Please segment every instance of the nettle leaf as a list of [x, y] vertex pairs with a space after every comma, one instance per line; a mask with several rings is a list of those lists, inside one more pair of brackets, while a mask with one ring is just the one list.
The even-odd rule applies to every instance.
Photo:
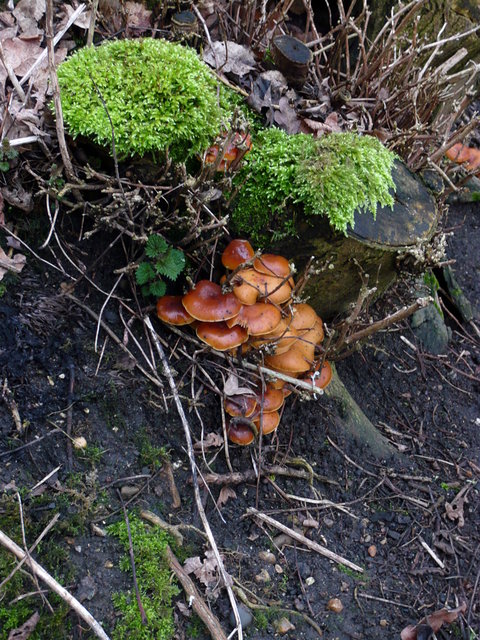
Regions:
[[153, 268], [151, 264], [146, 262], [141, 262], [136, 271], [136, 280], [139, 285], [143, 285], [156, 278], [155, 270]]
[[150, 283], [148, 294], [152, 295], [156, 297], [162, 297], [166, 292], [166, 283], [161, 280], [157, 280], [157, 281]]
[[166, 241], [161, 236], [157, 235], [151, 235], [148, 239], [145, 248], [145, 252], [148, 257], [153, 258], [158, 258], [162, 256], [162, 254], [166, 253], [168, 249], [168, 245]]
[[172, 280], [176, 280], [176, 279], [185, 267], [185, 256], [183, 251], [172, 248], [170, 248], [164, 258], [156, 264], [156, 270], [158, 274], [165, 276]]

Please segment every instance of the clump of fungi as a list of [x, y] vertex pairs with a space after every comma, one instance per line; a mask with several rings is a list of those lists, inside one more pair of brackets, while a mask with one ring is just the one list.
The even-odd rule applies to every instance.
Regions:
[[[324, 389], [333, 377], [330, 364], [317, 356], [317, 349], [324, 337], [323, 322], [310, 305], [294, 301], [294, 281], [290, 264], [284, 257], [271, 254], [256, 254], [247, 240], [235, 239], [227, 246], [222, 255], [222, 263], [226, 270], [222, 285], [202, 279], [185, 296], [163, 296], [157, 302], [157, 315], [164, 323], [177, 326], [190, 325], [195, 329], [198, 338], [215, 350], [233, 353], [263, 352], [265, 366], [285, 376], [309, 382], [318, 389]], [[286, 382], [279, 377], [239, 395], [226, 396], [223, 407], [228, 415], [227, 431], [230, 441], [242, 445], [249, 445], [260, 430], [264, 435], [275, 431], [280, 421], [280, 413], [286, 398], [291, 392]]]

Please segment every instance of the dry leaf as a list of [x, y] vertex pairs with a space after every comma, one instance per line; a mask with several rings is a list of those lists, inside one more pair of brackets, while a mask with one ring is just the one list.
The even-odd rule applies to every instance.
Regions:
[[255, 58], [252, 52], [246, 47], [231, 41], [224, 42], [220, 41], [212, 42], [213, 46], [206, 49], [203, 57], [205, 62], [212, 67], [216, 68], [224, 73], [232, 73], [238, 76], [243, 76], [247, 74], [256, 67], [256, 63]]
[[464, 504], [468, 504], [467, 496], [472, 486], [468, 485], [463, 488], [451, 502], [445, 504], [445, 509], [447, 516], [450, 520], [458, 520], [458, 527], [460, 528], [464, 526], [465, 522], [463, 508], [464, 510]]
[[[63, 14], [64, 14], [58, 25], [57, 30], [62, 31], [66, 26], [69, 20], [71, 15], [76, 11], [77, 6], [72, 6], [68, 4], [64, 4], [62, 8]], [[76, 26], [82, 29], [86, 30], [89, 28], [91, 17], [91, 11], [87, 10], [82, 12], [76, 19], [73, 23]]]
[[140, 35], [151, 28], [151, 19], [152, 11], [145, 8], [141, 3], [130, 1], [125, 3], [126, 25], [127, 34], [128, 33], [136, 35]]
[[194, 443], [194, 449], [197, 450], [206, 449], [219, 447], [223, 445], [223, 438], [218, 434], [214, 432], [210, 432], [202, 439], [204, 440]]
[[193, 573], [199, 569], [202, 565], [202, 562], [199, 556], [195, 556], [197, 557], [191, 557], [186, 559], [183, 566], [187, 574]]
[[295, 109], [290, 104], [290, 102], [286, 96], [280, 98], [278, 104], [278, 108], [274, 113], [274, 122], [277, 124], [289, 134], [297, 134], [300, 130], [301, 122]]
[[420, 640], [420, 634], [430, 630], [431, 633], [435, 633], [441, 628], [444, 623], [449, 624], [457, 620], [460, 614], [465, 612], [467, 608], [466, 602], [464, 602], [456, 608], [449, 610], [445, 608], [436, 611], [422, 620], [416, 626], [410, 625], [403, 629], [401, 633], [401, 640]]
[[228, 377], [224, 385], [224, 392], [227, 397], [238, 395], [255, 395], [255, 392], [251, 388], [247, 387], [240, 387], [239, 384], [238, 377], [232, 373]]
[[25, 265], [26, 261], [25, 255], [21, 254], [15, 254], [11, 259], [0, 246], [0, 280], [2, 280], [4, 275], [9, 271], [18, 274], [20, 273]]
[[216, 503], [217, 507], [220, 508], [231, 498], [236, 498], [237, 496], [234, 490], [228, 486], [224, 486], [220, 491], [219, 496]]
[[22, 625], [16, 629], [11, 630], [8, 636], [8, 640], [27, 640], [31, 635], [40, 619], [40, 616], [36, 610], [33, 615]]
[[43, 34], [43, 30], [38, 29], [38, 23], [44, 14], [46, 9], [46, 0], [20, 0], [13, 11], [13, 14], [16, 19], [22, 34], [30, 36], [34, 35]]

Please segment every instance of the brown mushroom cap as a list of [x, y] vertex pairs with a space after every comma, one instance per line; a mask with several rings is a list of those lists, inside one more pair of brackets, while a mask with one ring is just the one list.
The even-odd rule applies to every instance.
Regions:
[[234, 443], [239, 445], [244, 446], [248, 445], [252, 443], [254, 439], [254, 434], [252, 430], [248, 425], [241, 422], [235, 421], [230, 421], [227, 425], [227, 435], [230, 440]]
[[250, 417], [254, 412], [257, 405], [257, 399], [255, 395], [236, 395], [226, 397], [224, 401], [224, 406], [225, 410], [230, 416], [237, 417], [239, 416], [244, 417]]
[[267, 413], [264, 412], [260, 415], [260, 411], [257, 417], [252, 416], [252, 420], [259, 430], [261, 430], [264, 436], [274, 431], [278, 427], [280, 420], [280, 416], [278, 411], [272, 411]]
[[302, 353], [307, 360], [313, 363], [315, 356], [315, 346], [323, 340], [324, 335], [321, 321], [318, 321], [314, 326], [301, 334], [295, 344], [295, 348]]
[[311, 362], [307, 361], [304, 355], [301, 351], [297, 350], [296, 344], [287, 351], [279, 355], [269, 355], [265, 356], [265, 362], [266, 366], [272, 369], [288, 375], [302, 373], [308, 371], [311, 366]]
[[325, 389], [331, 381], [333, 373], [331, 365], [328, 361], [324, 361], [322, 368], [320, 370], [320, 361], [316, 366], [313, 372], [309, 373], [309, 375], [301, 379], [312, 384], [316, 387], [321, 389]]
[[274, 304], [283, 304], [289, 300], [294, 286], [293, 278], [286, 279], [260, 273], [254, 269], [245, 269], [237, 273], [240, 283], [234, 286], [233, 293], [243, 304], [250, 305], [254, 304], [259, 299], [265, 299]]
[[194, 318], [187, 312], [182, 303], [182, 296], [176, 295], [165, 295], [158, 299], [156, 305], [156, 311], [159, 319], [168, 324], [179, 326], [190, 324], [194, 322]]
[[271, 254], [264, 254], [255, 259], [253, 265], [254, 269], [259, 272], [268, 275], [273, 275], [284, 278], [291, 275], [291, 269], [288, 260], [282, 256]]
[[271, 333], [281, 321], [281, 310], [271, 304], [262, 302], [251, 305], [246, 305], [242, 307], [238, 315], [226, 321], [229, 327], [239, 325], [247, 329], [248, 333], [253, 336], [267, 334]]
[[217, 351], [225, 351], [236, 348], [248, 340], [248, 334], [245, 328], [237, 326], [231, 328], [224, 322], [199, 322], [196, 328], [197, 337]]
[[239, 239], [234, 239], [228, 244], [223, 253], [221, 259], [222, 263], [225, 268], [233, 270], [245, 262], [253, 258], [254, 254], [253, 248], [247, 240]]
[[272, 345], [275, 355], [279, 355], [286, 352], [291, 348], [298, 338], [298, 332], [290, 328], [290, 319], [282, 318], [280, 322], [274, 330], [265, 336], [259, 336], [251, 342], [253, 347], [258, 348], [264, 345]]
[[309, 305], [305, 303], [300, 303], [298, 304], [292, 305], [292, 309], [293, 315], [291, 323], [291, 327], [298, 331], [309, 329], [313, 327], [319, 318], [314, 309]]
[[182, 298], [182, 303], [187, 312], [194, 318], [202, 322], [217, 322], [229, 319], [238, 314], [241, 308], [241, 304], [236, 296], [231, 293], [223, 294], [220, 285], [207, 280], [201, 280], [196, 284], [194, 288]]
[[257, 392], [256, 400], [259, 406], [261, 405], [264, 413], [269, 413], [274, 411], [278, 411], [282, 406], [285, 398], [282, 389], [275, 389], [273, 385], [267, 382], [263, 395], [263, 399], [261, 391]]

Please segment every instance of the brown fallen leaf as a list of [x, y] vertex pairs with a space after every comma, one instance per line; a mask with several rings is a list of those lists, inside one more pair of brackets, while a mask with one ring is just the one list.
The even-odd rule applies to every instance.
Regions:
[[441, 628], [444, 623], [449, 624], [458, 619], [459, 615], [465, 612], [467, 608], [466, 602], [464, 602], [455, 609], [449, 609], [443, 608], [434, 612], [430, 615], [424, 618], [416, 625], [409, 625], [401, 631], [401, 640], [420, 640], [420, 631], [423, 635], [426, 627], [430, 627], [432, 633], [436, 633]]
[[8, 640], [27, 640], [31, 635], [40, 619], [40, 616], [36, 610], [29, 619], [22, 625], [16, 629], [11, 630], [8, 636]]
[[466, 485], [449, 504], [448, 501], [445, 505], [445, 510], [448, 518], [453, 521], [458, 519], [458, 527], [461, 528], [465, 525], [464, 512], [464, 505], [468, 503], [467, 497], [469, 492], [471, 488], [471, 485]]
[[256, 60], [251, 50], [244, 46], [231, 41], [223, 42], [217, 41], [212, 43], [212, 48], [208, 47], [205, 51], [203, 57], [205, 63], [214, 68], [218, 65], [218, 70], [224, 73], [232, 73], [240, 77], [246, 75], [256, 67]]
[[237, 496], [234, 490], [231, 488], [227, 486], [223, 486], [219, 494], [219, 496], [216, 503], [217, 507], [220, 508], [231, 498], [236, 498]]
[[18, 274], [20, 273], [25, 265], [26, 261], [26, 256], [22, 254], [15, 254], [11, 259], [0, 246], [0, 280], [2, 280], [4, 275], [9, 271]]

